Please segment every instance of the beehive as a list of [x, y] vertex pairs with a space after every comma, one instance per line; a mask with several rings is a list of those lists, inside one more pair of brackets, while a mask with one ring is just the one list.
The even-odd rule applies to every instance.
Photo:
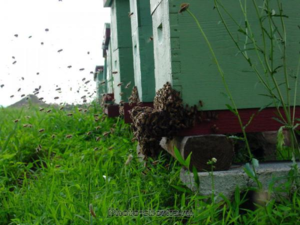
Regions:
[[127, 102], [129, 97], [131, 93], [131, 89], [126, 89], [125, 85], [130, 82], [134, 84], [132, 47], [130, 17], [129, 19], [128, 12], [130, 11], [129, 4], [129, 0], [104, 0], [104, 7], [111, 7], [111, 26], [110, 24], [111, 32], [110, 50], [111, 56], [111, 71], [113, 78], [113, 90], [115, 101], [118, 104], [121, 100]]
[[104, 34], [102, 46], [104, 62], [104, 73], [106, 84], [105, 82], [106, 93], [113, 93], [112, 84], [111, 64], [112, 58], [111, 60], [112, 53], [111, 55], [110, 40], [110, 25], [109, 23], [105, 23], [104, 26]]
[[146, 1], [130, 0], [130, 14], [132, 34], [133, 55], [134, 71], [134, 75], [135, 85], [137, 86], [140, 100], [142, 102], [152, 102], [154, 98], [155, 94], [154, 64], [154, 58], [152, 36], [152, 18], [150, 12], [150, 1]]
[[102, 82], [106, 82], [106, 80], [104, 70], [104, 66], [96, 66], [94, 75], [94, 79], [96, 82], [97, 91], [97, 95], [98, 99], [101, 99], [102, 94], [107, 93], [106, 87], [105, 83]]
[[[215, 64], [208, 47], [195, 22], [191, 16], [186, 12], [178, 13], [183, 0], [151, 0], [151, 11], [153, 23], [153, 31], [155, 66], [155, 74], [156, 90], [160, 89], [166, 82], [170, 82], [174, 88], [180, 92], [184, 102], [190, 105], [198, 104], [201, 99], [203, 104], [203, 110], [218, 110], [227, 109], [226, 104], [230, 104], [220, 75]], [[222, 68], [225, 74], [225, 78], [234, 99], [238, 108], [242, 109], [255, 108], [259, 108], [272, 103], [272, 100], [264, 95], [268, 94], [262, 84], [259, 82], [257, 77], [235, 46], [226, 31], [214, 6], [214, 1], [209, 1], [189, 0], [189, 8], [199, 20], [204, 31], [209, 39]], [[297, 63], [299, 56], [299, 30], [297, 27], [300, 23], [299, 9], [300, 5], [299, 1], [293, 0], [289, 1], [282, 1], [284, 10], [283, 14], [288, 15], [288, 18], [284, 18], [287, 32], [287, 54], [288, 70], [291, 87], [291, 96], [293, 96], [294, 82], [293, 77], [297, 69]], [[245, 27], [245, 20], [240, 7], [240, 3], [235, 0], [222, 0], [221, 2], [226, 8], [233, 18], [237, 20], [239, 24]], [[262, 47], [262, 37], [259, 35], [261, 32], [255, 10], [253, 6], [252, 1], [248, 1], [247, 10], [248, 20], [254, 33], [257, 34], [256, 39], [258, 44]], [[245, 35], [238, 31], [238, 27], [232, 22], [228, 16], [225, 17], [228, 26], [234, 37], [240, 39], [240, 43], [245, 43]], [[276, 67], [281, 65], [282, 61], [279, 52], [282, 48], [276, 41], [275, 55], [274, 53]], [[283, 69], [280, 68], [275, 76], [279, 84], [284, 83]], [[278, 13], [277, 1], [270, 1], [275, 10], [270, 13]], [[248, 42], [248, 54], [255, 57], [255, 52], [251, 50]], [[274, 18], [279, 25], [279, 30], [282, 31], [280, 17]], [[260, 12], [264, 12], [261, 7], [262, 1], [257, 1]], [[260, 71], [258, 60], [252, 62]], [[283, 93], [283, 98], [286, 98], [284, 86], [281, 86]], [[296, 105], [300, 105], [299, 97]]]

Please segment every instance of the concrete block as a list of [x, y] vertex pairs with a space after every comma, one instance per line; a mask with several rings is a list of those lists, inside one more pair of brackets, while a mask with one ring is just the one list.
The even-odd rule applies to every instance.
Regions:
[[[255, 183], [244, 171], [242, 166], [232, 166], [230, 170], [226, 171], [221, 171], [213, 172], [214, 179], [215, 193], [215, 197], [221, 193], [229, 199], [231, 199], [234, 195], [235, 189], [238, 185], [242, 193], [247, 187], [256, 187]], [[262, 184], [264, 190], [268, 190], [269, 185], [273, 178], [283, 178], [276, 181], [274, 187], [278, 187], [287, 181], [288, 177], [287, 175], [291, 168], [292, 162], [278, 162], [274, 163], [261, 163], [257, 169], [258, 178]], [[198, 175], [200, 182], [199, 193], [200, 195], [209, 196], [212, 194], [212, 180], [209, 172], [199, 172]], [[180, 178], [183, 183], [193, 191], [196, 193], [197, 189], [194, 179], [194, 174], [183, 168], [182, 169], [180, 174]], [[216, 201], [221, 201], [222, 199], [220, 197]], [[300, 166], [300, 162], [298, 162], [298, 169]]]

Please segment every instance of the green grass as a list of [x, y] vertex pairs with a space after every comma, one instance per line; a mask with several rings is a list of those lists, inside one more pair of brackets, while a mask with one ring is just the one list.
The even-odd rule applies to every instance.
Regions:
[[[94, 224], [296, 224], [300, 215], [300, 197], [297, 191], [292, 193], [290, 197], [277, 202], [270, 200], [266, 206], [260, 207], [254, 211], [241, 211], [243, 200], [237, 192], [233, 201], [226, 200], [213, 204], [210, 198], [201, 196], [192, 192], [181, 183], [179, 176], [181, 166], [167, 154], [161, 154], [155, 163], [150, 158], [146, 166], [139, 161], [136, 155], [136, 143], [131, 142], [133, 136], [129, 125], [124, 124], [123, 120], [119, 119], [106, 118], [99, 107], [91, 105], [86, 113], [75, 108], [68, 111], [51, 108], [51, 112], [47, 113], [48, 108], [43, 111], [33, 107], [29, 109], [0, 109], [0, 224]], [[127, 216], [121, 217], [109, 216], [109, 209], [121, 210], [176, 210], [192, 212], [193, 216], [189, 217], [145, 216]], [[133, 157], [129, 164], [124, 165], [131, 153]], [[284, 190], [288, 191], [291, 182], [284, 185]], [[90, 212], [90, 204], [95, 212], [96, 218]], [[23, 127], [24, 124], [31, 124], [33, 127]], [[95, 114], [99, 115], [99, 120], [95, 121]], [[111, 132], [106, 137], [104, 132]], [[71, 112], [73, 116], [66, 116]], [[20, 122], [13, 122], [18, 118]], [[67, 139], [66, 135], [73, 135]], [[102, 139], [96, 141], [97, 136]]]

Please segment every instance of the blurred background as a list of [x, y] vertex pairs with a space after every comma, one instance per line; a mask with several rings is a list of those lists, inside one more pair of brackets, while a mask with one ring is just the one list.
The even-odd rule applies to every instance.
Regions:
[[103, 0], [0, 0], [0, 7], [0, 106], [6, 107], [20, 100], [30, 94], [34, 94], [47, 103], [64, 103], [75, 104], [82, 103], [82, 96], [86, 95], [87, 103], [95, 98], [96, 94], [92, 95], [96, 89], [96, 85], [93, 79], [93, 74], [96, 65], [103, 65], [103, 60], [102, 53], [103, 27], [104, 23], [110, 21], [110, 12], [109, 8], [103, 9]]

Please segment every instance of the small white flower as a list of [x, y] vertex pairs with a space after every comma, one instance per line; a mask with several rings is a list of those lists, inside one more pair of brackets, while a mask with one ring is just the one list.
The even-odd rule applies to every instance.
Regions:
[[212, 162], [215, 163], [217, 162], [217, 159], [216, 158], [212, 158]]

